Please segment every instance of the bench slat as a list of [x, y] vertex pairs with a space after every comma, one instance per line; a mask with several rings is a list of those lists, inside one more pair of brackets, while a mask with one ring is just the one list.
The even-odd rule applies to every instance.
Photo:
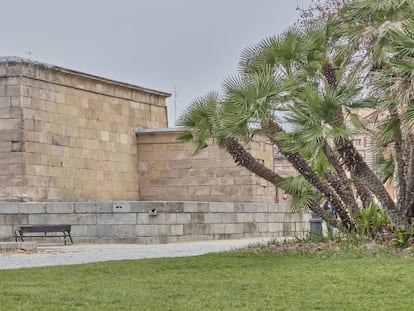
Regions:
[[70, 232], [71, 230], [71, 225], [36, 225], [34, 226], [22, 226], [17, 230], [20, 232], [64, 232], [62, 231]]
[[[18, 237], [20, 237], [21, 241], [24, 241], [22, 237], [47, 237], [46, 233], [50, 232], [61, 233], [64, 235], [58, 235], [64, 238], [64, 242], [66, 246], [66, 237], [69, 237], [72, 245], [74, 243], [70, 234], [71, 230], [71, 225], [63, 224], [59, 225], [32, 225], [20, 226], [20, 228], [15, 232], [15, 236], [16, 242]], [[34, 235], [24, 235], [24, 233], [38, 233], [42, 231], [45, 235], [44, 236]]]

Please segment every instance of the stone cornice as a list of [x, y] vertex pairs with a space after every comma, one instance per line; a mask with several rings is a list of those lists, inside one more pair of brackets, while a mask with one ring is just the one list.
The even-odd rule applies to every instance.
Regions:
[[[111, 96], [117, 96], [141, 102], [151, 102], [151, 100], [145, 100], [145, 96], [154, 96], [161, 99], [160, 107], [164, 105], [165, 99], [172, 94], [164, 92], [142, 87], [97, 76], [65, 68], [18, 57], [0, 57], [0, 76], [9, 77], [17, 76], [50, 82], [56, 84], [89, 91]], [[137, 95], [141, 94], [144, 96]]]

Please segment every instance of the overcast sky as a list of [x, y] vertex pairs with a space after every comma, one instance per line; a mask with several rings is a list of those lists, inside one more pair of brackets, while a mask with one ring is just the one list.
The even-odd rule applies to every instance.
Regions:
[[[222, 81], [227, 77], [237, 73], [237, 66], [240, 54], [243, 49], [257, 43], [264, 38], [284, 31], [297, 20], [299, 13], [296, 9], [297, 3], [306, 6], [311, 0], [115, 0], [72, 0], [68, 1], [48, 0], [0, 0], [2, 14], [0, 20], [1, 37], [0, 56], [17, 56], [92, 74], [174, 94], [167, 100], [171, 123], [192, 100], [211, 91], [220, 90]], [[177, 98], [173, 97], [176, 89]]]

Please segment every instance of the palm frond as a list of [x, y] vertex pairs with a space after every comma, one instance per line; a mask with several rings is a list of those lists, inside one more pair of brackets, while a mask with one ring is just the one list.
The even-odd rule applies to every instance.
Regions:
[[296, 212], [308, 210], [317, 202], [321, 200], [322, 196], [310, 186], [310, 184], [301, 176], [296, 176], [294, 177], [288, 177], [283, 179], [278, 185], [278, 186], [291, 196], [290, 197], [288, 203], [291, 209]]
[[395, 133], [399, 131], [400, 130], [401, 122], [399, 119], [395, 118], [391, 118], [383, 122], [379, 127], [379, 143], [383, 146], [387, 146], [394, 141], [395, 135]]
[[394, 159], [392, 155], [387, 156], [386, 158], [384, 154], [378, 154], [376, 157], [375, 161], [375, 165], [381, 177], [384, 184], [388, 182], [393, 179], [395, 172], [395, 164]]
[[219, 141], [225, 138], [220, 136], [219, 130], [219, 125], [217, 117], [220, 101], [219, 96], [217, 92], [211, 92], [205, 96], [198, 98], [188, 107], [184, 111], [179, 118], [177, 122], [179, 126], [183, 126], [185, 129], [183, 133], [179, 135], [177, 139], [181, 141], [193, 141], [196, 147], [196, 153], [207, 147], [209, 140], [217, 140]]

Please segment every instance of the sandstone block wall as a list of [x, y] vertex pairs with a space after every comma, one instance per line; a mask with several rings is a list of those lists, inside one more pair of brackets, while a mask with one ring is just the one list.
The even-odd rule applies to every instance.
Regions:
[[[285, 205], [260, 203], [251, 204], [245, 203], [201, 202], [164, 202], [156, 201], [150, 202], [121, 201], [117, 202], [18, 203], [0, 203], [0, 241], [12, 241], [14, 232], [20, 225], [35, 224], [71, 224], [74, 243], [89, 242], [101, 242], [150, 243], [162, 243], [197, 240], [228, 239], [251, 237], [271, 237], [276, 238], [302, 236], [309, 232], [309, 214], [303, 214], [291, 213]], [[32, 238], [39, 243], [57, 242], [62, 243], [64, 239]]]
[[20, 105], [21, 101], [20, 95], [21, 91], [21, 87], [18, 78], [14, 77], [5, 77], [0, 75], [0, 186], [0, 197], [9, 198], [15, 196], [19, 196], [23, 194], [24, 179], [23, 175], [24, 171], [24, 163], [22, 151], [23, 130], [22, 109]]
[[138, 126], [149, 128], [167, 127], [167, 117], [165, 101], [169, 94], [143, 88], [57, 67], [15, 58], [0, 58], [0, 181], [3, 181], [0, 193], [0, 199], [7, 200], [41, 201], [90, 200], [139, 200], [136, 137], [133, 129]]
[[[137, 129], [138, 157], [138, 170], [140, 178], [140, 199], [145, 200], [200, 201], [223, 202], [247, 202], [270, 203], [275, 202], [275, 186], [251, 173], [245, 168], [237, 166], [230, 155], [213, 143], [198, 154], [194, 154], [195, 147], [192, 142], [182, 143], [177, 141], [177, 137], [181, 130], [177, 129], [153, 130], [149, 129], [143, 130]], [[265, 141], [257, 141], [246, 147], [256, 158], [261, 160], [268, 167], [273, 169], [273, 146]]]

